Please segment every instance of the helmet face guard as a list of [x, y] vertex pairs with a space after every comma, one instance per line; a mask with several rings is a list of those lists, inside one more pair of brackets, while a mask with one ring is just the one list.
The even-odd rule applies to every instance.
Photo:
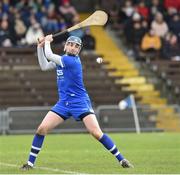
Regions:
[[67, 38], [69, 39], [66, 40], [66, 43], [70, 42], [75, 43], [81, 46], [82, 46], [82, 40], [78, 37], [75, 36], [71, 36]]

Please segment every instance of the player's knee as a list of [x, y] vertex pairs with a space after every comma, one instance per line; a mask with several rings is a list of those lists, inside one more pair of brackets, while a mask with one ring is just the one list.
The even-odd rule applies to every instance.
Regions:
[[95, 138], [98, 140], [100, 139], [103, 133], [102, 132], [100, 129], [95, 127], [96, 128], [92, 128], [90, 131], [90, 134]]
[[39, 126], [36, 132], [37, 133], [41, 135], [46, 135], [48, 132], [48, 128], [45, 126]]

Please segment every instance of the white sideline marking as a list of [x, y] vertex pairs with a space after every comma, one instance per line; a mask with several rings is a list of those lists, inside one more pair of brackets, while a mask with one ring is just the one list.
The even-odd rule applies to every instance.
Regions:
[[[40, 167], [39, 166], [37, 167], [33, 167], [36, 169], [46, 170], [54, 172], [60, 172], [68, 174], [85, 174], [87, 173], [82, 173], [78, 172], [70, 171], [63, 170], [56, 168]], [[16, 164], [12, 164], [0, 162], [0, 165], [12, 167], [18, 167], [20, 166]]]

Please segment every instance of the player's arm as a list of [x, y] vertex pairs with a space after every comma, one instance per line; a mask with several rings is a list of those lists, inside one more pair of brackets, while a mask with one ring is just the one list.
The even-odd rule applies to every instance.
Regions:
[[40, 39], [38, 39], [38, 43], [37, 50], [38, 60], [41, 70], [45, 71], [48, 70], [54, 69], [56, 66], [57, 65], [53, 62], [52, 61], [48, 62], [46, 57], [45, 57], [43, 48], [44, 44], [44, 38]]
[[50, 43], [53, 41], [52, 35], [47, 35], [45, 38], [45, 48], [44, 46], [45, 50], [45, 55], [47, 59], [56, 63], [56, 64], [62, 66], [60, 67], [64, 67], [63, 63], [62, 62], [62, 57], [58, 55], [53, 53], [51, 47]]

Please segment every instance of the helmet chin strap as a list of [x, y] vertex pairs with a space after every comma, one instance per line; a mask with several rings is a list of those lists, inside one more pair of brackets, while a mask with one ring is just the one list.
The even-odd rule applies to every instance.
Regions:
[[77, 55], [69, 53], [65, 53], [69, 56], [77, 56]]

